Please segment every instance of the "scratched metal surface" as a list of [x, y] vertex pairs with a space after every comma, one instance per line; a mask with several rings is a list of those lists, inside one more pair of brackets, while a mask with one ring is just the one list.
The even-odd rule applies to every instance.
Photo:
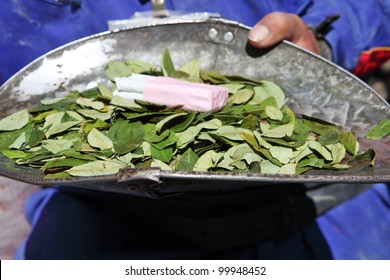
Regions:
[[209, 69], [228, 74], [237, 74], [260, 80], [271, 80], [281, 86], [288, 98], [287, 104], [298, 114], [306, 114], [327, 120], [355, 133], [361, 145], [362, 151], [372, 147], [377, 151], [376, 166], [344, 171], [311, 171], [302, 175], [270, 175], [258, 174], [162, 171], [153, 169], [145, 170], [125, 170], [116, 175], [50, 180], [45, 180], [41, 171], [15, 165], [12, 161], [0, 156], [0, 175], [29, 183], [43, 185], [69, 185], [98, 190], [139, 195], [156, 192], [167, 193], [201, 190], [221, 190], [284, 183], [370, 183], [390, 181], [390, 137], [375, 141], [364, 139], [364, 132], [383, 119], [390, 118], [390, 107], [383, 98], [358, 79], [334, 64], [285, 41], [273, 49], [265, 51], [254, 50], [246, 45], [247, 26], [221, 19], [211, 19], [204, 21], [175, 23], [102, 33], [68, 44], [45, 55], [27, 66], [15, 75], [0, 88], [0, 118], [18, 110], [36, 105], [42, 99], [58, 96], [75, 89], [83, 90], [88, 82], [95, 81], [105, 82], [103, 71], [107, 61], [137, 58], [159, 65], [163, 48], [169, 48], [174, 63], [179, 65], [193, 58], [198, 59], [203, 69]]

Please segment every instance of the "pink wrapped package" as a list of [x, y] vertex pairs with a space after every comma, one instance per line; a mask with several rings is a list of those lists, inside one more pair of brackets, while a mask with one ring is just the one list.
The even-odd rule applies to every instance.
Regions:
[[[127, 78], [119, 78], [115, 80], [119, 91], [125, 91], [138, 94], [138, 95], [131, 94], [134, 96], [140, 96], [139, 94], [142, 93], [142, 99], [149, 102], [159, 104], [170, 106], [175, 106], [182, 105], [184, 110], [203, 112], [217, 110], [226, 105], [228, 97], [228, 89], [223, 87], [199, 83], [194, 83], [167, 77], [157, 77], [135, 74]], [[117, 95], [125, 96], [123, 93]]]

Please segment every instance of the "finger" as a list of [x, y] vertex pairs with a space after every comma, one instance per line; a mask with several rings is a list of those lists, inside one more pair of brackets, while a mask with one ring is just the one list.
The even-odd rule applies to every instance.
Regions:
[[319, 53], [319, 47], [316, 39], [312, 32], [307, 27], [301, 19], [297, 15], [293, 14], [277, 12], [274, 12], [267, 15], [262, 19], [252, 28], [248, 34], [248, 42], [252, 45], [259, 48], [266, 48], [275, 45], [283, 40], [287, 40], [300, 46], [316, 53]]

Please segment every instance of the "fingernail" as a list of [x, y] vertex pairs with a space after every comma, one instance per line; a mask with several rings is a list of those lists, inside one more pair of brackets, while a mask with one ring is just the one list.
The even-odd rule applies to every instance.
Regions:
[[266, 39], [270, 32], [269, 29], [265, 26], [263, 25], [259, 25], [261, 26], [254, 27], [250, 32], [248, 35], [249, 39], [256, 42], [261, 42]]

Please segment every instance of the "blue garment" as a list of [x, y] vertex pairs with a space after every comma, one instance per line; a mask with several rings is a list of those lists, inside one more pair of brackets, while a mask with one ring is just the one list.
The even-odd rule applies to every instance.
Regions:
[[[64, 44], [89, 35], [107, 30], [107, 20], [129, 18], [134, 12], [150, 10], [150, 4], [141, 5], [139, 0], [69, 0], [69, 2], [81, 2], [80, 8], [70, 5], [54, 5], [55, 0], [19, 0], [17, 1], [0, 1], [0, 21], [4, 24], [0, 24], [0, 60], [2, 64], [0, 68], [0, 85], [28, 63], [49, 51]], [[332, 49], [335, 63], [349, 70], [353, 70], [357, 64], [361, 51], [380, 46], [390, 46], [390, 0], [368, 0], [364, 1], [346, 0], [341, 1], [337, 0], [296, 0], [292, 1], [250, 0], [241, 1], [209, 0], [168, 0], [167, 9], [194, 12], [219, 12], [222, 17], [240, 22], [251, 27], [262, 17], [271, 11], [281, 11], [294, 13], [299, 15], [309, 24], [316, 26], [329, 15], [339, 13], [341, 17], [332, 27], [326, 38]]]
[[70, 195], [55, 188], [48, 188], [33, 194], [27, 201], [25, 209], [28, 219], [32, 225], [32, 231], [15, 255], [16, 259], [34, 258], [85, 259], [239, 259], [327, 259], [332, 258], [341, 260], [374, 259], [390, 259], [390, 194], [389, 187], [384, 184], [378, 184], [332, 209], [312, 222], [282, 238], [267, 240], [250, 246], [217, 252], [211, 250], [191, 249], [184, 247], [176, 247], [177, 244], [161, 243], [161, 237], [157, 236], [151, 239], [147, 237], [132, 223], [125, 223], [120, 215], [110, 215], [104, 208], [75, 196]]
[[[169, 238], [172, 232], [165, 235], [158, 231], [159, 224], [151, 223], [151, 228], [146, 230], [140, 225], [131, 211], [126, 211], [125, 207], [119, 207], [119, 211], [113, 212], [111, 208], [116, 208], [122, 201], [106, 194], [71, 192], [54, 187], [45, 189], [30, 196], [26, 204], [25, 211], [32, 225], [32, 231], [15, 255], [15, 259], [144, 259], [148, 260], [155, 259], [295, 259], [331, 259], [331, 253], [317, 225], [313, 222], [303, 225], [300, 229], [282, 237], [276, 237], [252, 244], [223, 250], [195, 245], [187, 240], [182, 240]], [[142, 215], [142, 219], [148, 220], [148, 213], [156, 209], [155, 200], [148, 198], [143, 202], [150, 205]], [[203, 202], [198, 200], [200, 208], [208, 206]], [[206, 215], [214, 215], [213, 211], [207, 211]], [[243, 231], [241, 235], [245, 239], [247, 231]], [[211, 230], [216, 231], [214, 223]], [[164, 207], [156, 211], [165, 211]], [[181, 226], [174, 230], [181, 231]], [[238, 226], [233, 223], [230, 228]], [[96, 194], [101, 198], [95, 199]], [[265, 227], [260, 231], [267, 231]], [[135, 201], [126, 201], [127, 204]], [[186, 205], [183, 209], [189, 210]], [[223, 232], [224, 235], [232, 232]]]
[[330, 247], [334, 259], [390, 259], [390, 194], [389, 187], [384, 184], [376, 184], [367, 191], [355, 197], [349, 201], [331, 210], [317, 219], [317, 222], [321, 231]]

